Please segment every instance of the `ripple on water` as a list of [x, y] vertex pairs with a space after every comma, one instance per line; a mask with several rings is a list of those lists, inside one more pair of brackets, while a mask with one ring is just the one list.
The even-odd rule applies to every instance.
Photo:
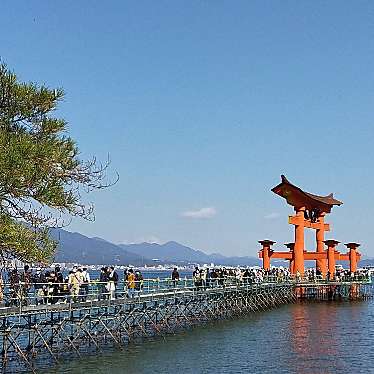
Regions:
[[153, 338], [138, 344], [131, 344], [122, 351], [113, 351], [67, 361], [52, 370], [56, 373], [98, 373], [102, 374], [137, 373], [212, 373], [216, 374], [221, 373], [293, 373], [297, 374], [374, 373], [374, 302], [336, 303], [306, 303], [290, 305], [237, 320], [216, 322], [162, 338]]

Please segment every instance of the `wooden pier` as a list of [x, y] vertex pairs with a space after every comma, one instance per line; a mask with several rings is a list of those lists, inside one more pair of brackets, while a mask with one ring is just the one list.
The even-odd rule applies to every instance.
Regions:
[[275, 282], [251, 283], [230, 281], [223, 284], [203, 289], [197, 289], [193, 287], [170, 288], [150, 290], [134, 298], [119, 298], [115, 300], [94, 300], [83, 302], [48, 305], [10, 307], [0, 309], [0, 342], [2, 349], [1, 366], [2, 372], [27, 371], [36, 372], [52, 362], [57, 362], [70, 356], [80, 356], [112, 347], [121, 348], [132, 341], [158, 335], [163, 335], [212, 321], [232, 318], [259, 312], [285, 304], [297, 302], [298, 299], [317, 300], [363, 300], [373, 296], [372, 284], [368, 281], [342, 282], [297, 282], [289, 280], [281, 283]]

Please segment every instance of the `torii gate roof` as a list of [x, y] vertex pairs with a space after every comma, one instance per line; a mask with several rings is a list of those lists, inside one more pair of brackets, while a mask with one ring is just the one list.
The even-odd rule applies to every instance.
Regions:
[[304, 207], [309, 210], [318, 209], [323, 212], [329, 213], [334, 205], [341, 205], [344, 203], [336, 199], [335, 199], [332, 193], [326, 196], [320, 196], [309, 193], [304, 191], [300, 188], [290, 183], [284, 175], [281, 175], [281, 183], [272, 189], [272, 193], [273, 192], [286, 199], [287, 203], [295, 207]]

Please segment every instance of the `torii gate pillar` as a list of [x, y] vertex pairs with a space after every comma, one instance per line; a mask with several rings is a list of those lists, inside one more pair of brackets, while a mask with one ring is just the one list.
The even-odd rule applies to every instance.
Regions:
[[304, 219], [305, 207], [294, 208], [296, 212], [295, 227], [295, 236], [293, 269], [295, 275], [298, 271], [302, 276], [304, 273]]
[[276, 243], [275, 242], [270, 240], [263, 240], [258, 242], [262, 245], [263, 268], [263, 269], [267, 271], [270, 270], [270, 258], [272, 253], [271, 246]]
[[285, 243], [285, 245], [289, 250], [289, 251], [292, 255], [289, 264], [289, 268], [290, 274], [294, 274], [295, 273], [294, 268], [294, 249], [295, 243], [293, 242], [289, 242], [291, 243]]
[[331, 278], [334, 276], [336, 268], [336, 261], [335, 257], [336, 247], [340, 242], [335, 240], [331, 240], [333, 239], [324, 241], [328, 248], [327, 250], [328, 260], [328, 269]]
[[[325, 250], [324, 242], [325, 240], [325, 225], [324, 218], [326, 213], [322, 211], [319, 215], [318, 220], [318, 225], [316, 229], [316, 252], [319, 253], [323, 253]], [[327, 272], [327, 268], [326, 259], [317, 259], [316, 262], [316, 266], [317, 270], [319, 268], [324, 276]]]
[[357, 271], [358, 256], [357, 255], [357, 249], [360, 245], [360, 244], [352, 242], [345, 244], [346, 246], [349, 250], [350, 270], [351, 273], [353, 273]]

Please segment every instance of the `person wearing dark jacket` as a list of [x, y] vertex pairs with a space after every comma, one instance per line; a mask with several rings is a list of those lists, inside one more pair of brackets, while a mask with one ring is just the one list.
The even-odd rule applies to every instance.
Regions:
[[63, 284], [64, 282], [63, 275], [59, 266], [56, 266], [55, 269], [53, 283], [54, 283], [53, 288], [53, 297], [52, 302], [53, 304], [58, 302], [62, 293], [63, 289]]
[[176, 288], [179, 280], [180, 278], [179, 272], [178, 272], [177, 268], [174, 268], [172, 273], [171, 276], [173, 284], [173, 287]]
[[21, 275], [21, 291], [20, 295], [22, 299], [22, 303], [23, 305], [27, 305], [29, 301], [28, 298], [29, 291], [32, 285], [32, 273], [30, 269], [29, 265], [25, 265], [23, 273]]
[[17, 269], [13, 269], [10, 273], [9, 275], [10, 289], [10, 294], [11, 298], [10, 301], [10, 305], [18, 305], [18, 304], [20, 297], [20, 277], [18, 273]]
[[98, 289], [99, 293], [98, 298], [99, 300], [103, 300], [107, 299], [108, 291], [108, 286], [109, 278], [107, 268], [103, 267], [102, 266], [100, 273]]
[[135, 291], [138, 297], [143, 289], [143, 278], [144, 280], [142, 273], [138, 270], [136, 270], [135, 273]]

